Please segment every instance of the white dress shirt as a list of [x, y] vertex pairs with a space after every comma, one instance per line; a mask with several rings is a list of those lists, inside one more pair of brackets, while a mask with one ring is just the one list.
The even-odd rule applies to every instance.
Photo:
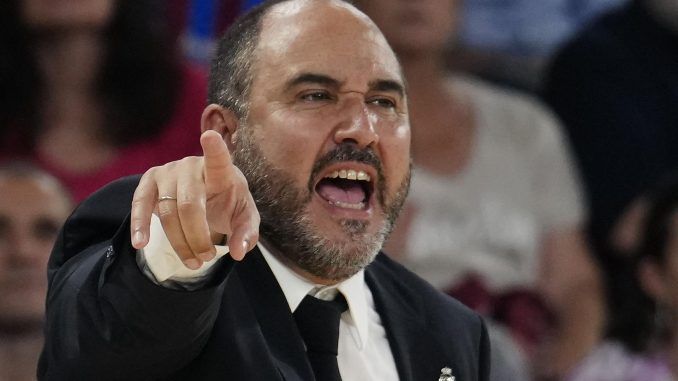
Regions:
[[[307, 294], [326, 300], [332, 299], [338, 291], [343, 294], [350, 308], [341, 315], [337, 361], [343, 381], [364, 381], [368, 380], [389, 381], [399, 379], [394, 360], [385, 331], [379, 315], [375, 308], [373, 297], [364, 279], [364, 270], [332, 287], [315, 284], [302, 277], [286, 266], [259, 242], [258, 246], [281, 288], [290, 308], [293, 313]], [[228, 246], [217, 246], [217, 255], [215, 259], [204, 263], [200, 269], [192, 270], [186, 268], [176, 255], [163, 231], [159, 218], [152, 215], [149, 242], [145, 249], [138, 251], [137, 261], [144, 272], [153, 282], [171, 287], [191, 288], [191, 284], [205, 279], [210, 276], [210, 270], [217, 259], [228, 253]]]

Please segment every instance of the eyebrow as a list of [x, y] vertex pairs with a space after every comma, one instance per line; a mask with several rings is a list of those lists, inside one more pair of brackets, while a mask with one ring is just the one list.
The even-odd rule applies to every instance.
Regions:
[[[301, 84], [315, 84], [339, 88], [342, 85], [340, 81], [327, 75], [315, 73], [301, 73], [287, 82], [285, 86], [285, 91], [292, 89], [292, 88]], [[404, 85], [394, 80], [374, 80], [369, 83], [369, 89], [373, 91], [390, 91], [398, 93], [402, 98], [405, 94], [405, 89]]]
[[326, 75], [313, 73], [301, 73], [287, 82], [285, 86], [286, 91], [298, 85], [303, 84], [317, 84], [326, 86], [339, 87], [340, 83], [338, 80]]
[[370, 90], [382, 91], [395, 92], [399, 94], [399, 96], [404, 97], [405, 91], [404, 85], [396, 81], [392, 80], [376, 80], [369, 83]]

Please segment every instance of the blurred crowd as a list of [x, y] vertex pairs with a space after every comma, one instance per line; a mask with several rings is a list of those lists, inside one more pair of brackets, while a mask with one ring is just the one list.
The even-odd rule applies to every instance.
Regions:
[[[384, 250], [443, 291], [460, 300], [487, 318], [492, 344], [492, 380], [643, 381], [678, 381], [678, 107], [678, 0], [352, 0], [380, 28], [399, 57], [408, 85], [414, 176], [406, 208]], [[48, 257], [60, 226], [76, 204], [108, 182], [184, 156], [199, 154], [199, 124], [206, 97], [206, 70], [213, 41], [245, 9], [259, 2], [254, 0], [3, 0], [0, 4], [0, 332], [0, 380], [34, 380], [41, 342]]]

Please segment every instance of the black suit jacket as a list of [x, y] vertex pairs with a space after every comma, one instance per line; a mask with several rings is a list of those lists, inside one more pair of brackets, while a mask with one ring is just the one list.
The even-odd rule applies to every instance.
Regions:
[[[76, 209], [63, 228], [50, 260], [47, 311], [46, 341], [37, 372], [41, 380], [313, 380], [312, 372], [300, 337], [283, 293], [258, 249], [251, 251], [241, 263], [226, 257], [222, 258], [212, 283], [200, 290], [188, 292], [166, 289], [151, 282], [138, 268], [130, 242], [128, 215], [131, 196], [139, 178], [128, 178], [117, 181], [98, 192]], [[489, 346], [486, 330], [481, 318], [380, 253], [376, 260], [366, 270], [366, 279], [385, 327], [400, 378], [405, 381], [438, 380], [443, 366], [452, 368], [457, 381], [487, 380], [489, 375]]]

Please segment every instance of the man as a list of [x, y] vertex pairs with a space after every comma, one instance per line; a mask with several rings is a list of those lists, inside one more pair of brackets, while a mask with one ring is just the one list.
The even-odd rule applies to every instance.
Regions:
[[71, 198], [54, 178], [38, 169], [25, 163], [9, 162], [0, 165], [0, 249], [0, 380], [22, 381], [35, 379], [35, 370], [43, 340], [44, 301], [47, 289], [45, 274], [50, 251], [55, 241], [59, 227], [66, 219], [72, 208]]
[[[203, 158], [188, 158], [149, 170], [138, 182], [127, 178], [106, 188], [81, 205], [64, 228], [51, 263], [47, 340], [39, 371], [40, 379], [183, 380], [439, 380], [487, 380], [488, 344], [484, 326], [479, 317], [378, 253], [403, 203], [409, 183], [409, 127], [406, 96], [398, 62], [382, 35], [368, 18], [346, 3], [335, 0], [291, 0], [270, 2], [242, 17], [222, 39], [212, 70], [209, 103], [201, 119]], [[330, 324], [311, 306], [321, 305], [342, 315]], [[315, 329], [332, 328], [316, 337], [308, 333]]]

